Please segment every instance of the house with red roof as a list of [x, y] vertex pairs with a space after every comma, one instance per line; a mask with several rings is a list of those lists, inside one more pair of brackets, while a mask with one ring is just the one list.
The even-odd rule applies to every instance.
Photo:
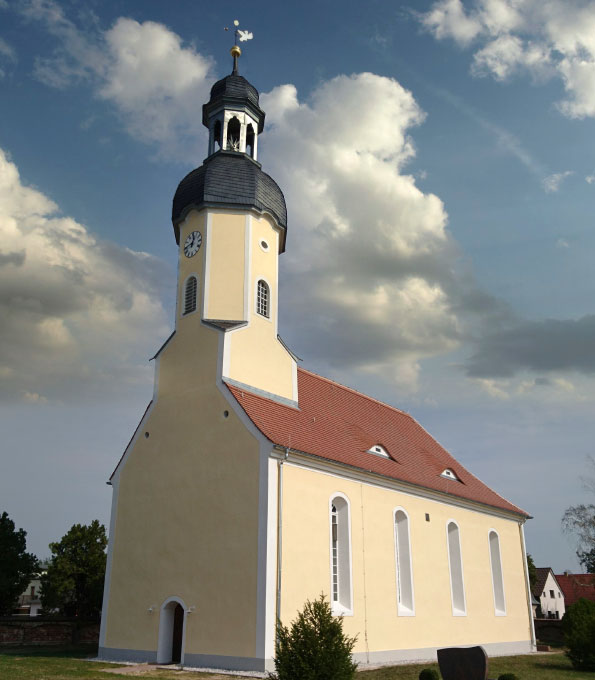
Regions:
[[567, 572], [560, 574], [555, 577], [559, 584], [565, 600], [566, 607], [572, 606], [578, 599], [583, 598], [595, 602], [595, 574], [573, 574]]
[[257, 91], [238, 71], [239, 47], [235, 46], [233, 73], [214, 84], [201, 118], [210, 135], [207, 160], [181, 180], [173, 200], [172, 221], [179, 259], [174, 333], [155, 355], [155, 393], [109, 481], [113, 490], [108, 554], [100, 639], [100, 658], [117, 661], [142, 661], [263, 673], [273, 668], [277, 620], [289, 625], [306, 602], [324, 594], [348, 635], [357, 636], [354, 657], [361, 665], [435, 659], [438, 647], [483, 645], [489, 655], [527, 653], [535, 648], [523, 529], [529, 513], [493, 490], [463, 466], [408, 413], [303, 368], [278, 334], [279, 257], [286, 247], [287, 214], [283, 192], [258, 162], [258, 141], [265, 119]]

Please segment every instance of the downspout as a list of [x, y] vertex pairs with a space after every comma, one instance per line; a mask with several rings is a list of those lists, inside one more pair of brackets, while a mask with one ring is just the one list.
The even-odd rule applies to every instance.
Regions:
[[[277, 518], [277, 582], [276, 605], [276, 626], [275, 630], [277, 630], [277, 625], [280, 620], [281, 606], [281, 588], [282, 566], [282, 519], [283, 497], [283, 466], [289, 455], [289, 448], [285, 446], [285, 453], [283, 458], [278, 461], [278, 495]], [[278, 637], [275, 633], [275, 639]]]
[[531, 598], [531, 592], [528, 569], [526, 549], [524, 533], [524, 526], [525, 520], [519, 522], [519, 529], [523, 560], [524, 558], [524, 571], [526, 587], [527, 598], [530, 626], [532, 651], [536, 651], [536, 640], [532, 605]]

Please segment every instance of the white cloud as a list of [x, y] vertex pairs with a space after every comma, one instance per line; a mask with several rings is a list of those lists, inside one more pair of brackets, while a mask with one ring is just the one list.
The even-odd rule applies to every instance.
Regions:
[[[291, 331], [298, 353], [320, 358], [320, 346], [333, 365], [386, 375], [411, 388], [415, 383], [421, 358], [450, 350], [458, 344], [460, 335], [459, 321], [451, 309], [452, 270], [456, 251], [446, 231], [447, 216], [442, 203], [435, 195], [423, 193], [403, 168], [416, 152], [408, 130], [423, 121], [424, 115], [409, 92], [394, 80], [367, 73], [339, 77], [320, 85], [309, 102], [300, 101], [294, 85], [280, 86], [261, 98], [271, 126], [260, 146], [265, 168], [283, 187], [291, 216], [290, 247], [287, 254], [284, 298], [296, 320]], [[291, 155], [291, 164], [284, 162]]]
[[35, 76], [49, 86], [63, 88], [84, 79], [94, 85], [97, 96], [111, 103], [116, 109], [129, 133], [135, 138], [147, 143], [156, 144], [162, 155], [179, 160], [195, 160], [203, 136], [200, 124], [201, 105], [208, 99], [209, 88], [214, 81], [212, 58], [197, 53], [192, 46], [184, 47], [180, 37], [161, 24], [149, 21], [142, 23], [126, 18], [119, 18], [112, 28], [102, 33], [99, 29], [83, 30], [67, 17], [60, 6], [51, 0], [27, 0], [21, 7], [21, 12], [29, 19], [43, 22], [50, 33], [60, 40], [60, 44], [50, 58], [36, 58]]
[[572, 171], [564, 171], [564, 172], [552, 174], [544, 178], [542, 182], [544, 189], [546, 193], [554, 193], [558, 191], [560, 187], [562, 182], [568, 177], [575, 173]]
[[567, 249], [569, 248], [569, 244], [565, 239], [561, 238], [559, 238], [556, 242], [556, 247], [559, 248]]
[[585, 181], [589, 184], [591, 184], [595, 182], [595, 175], [589, 175], [585, 177]]
[[102, 398], [126, 393], [127, 386], [151, 380], [146, 360], [158, 339], [166, 334], [166, 320], [159, 293], [164, 270], [160, 262], [151, 256], [119, 247], [112, 243], [99, 241], [83, 226], [71, 218], [59, 215], [57, 206], [41, 192], [22, 184], [16, 165], [0, 150], [0, 356], [0, 398], [39, 403], [49, 400], [71, 401], [84, 397]]
[[0, 80], [6, 76], [6, 72], [4, 64], [12, 64], [16, 62], [17, 58], [15, 50], [2, 38], [0, 36]]
[[500, 81], [521, 72], [526, 72], [538, 80], [556, 76], [563, 82], [567, 95], [558, 105], [561, 112], [571, 118], [595, 117], [595, 5], [577, 0], [475, 0], [464, 5], [458, 0], [437, 0], [427, 13], [419, 15], [422, 25], [438, 39], [450, 38], [463, 48], [474, 42], [478, 45], [473, 57], [472, 73], [479, 76], [491, 75]]

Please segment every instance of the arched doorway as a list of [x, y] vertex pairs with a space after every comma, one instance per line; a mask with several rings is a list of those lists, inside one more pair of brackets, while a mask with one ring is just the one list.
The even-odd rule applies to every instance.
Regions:
[[176, 663], [182, 663], [183, 659], [184, 636], [185, 622], [185, 605], [180, 599], [172, 597], [165, 601], [161, 608], [157, 656], [157, 663], [163, 664]]

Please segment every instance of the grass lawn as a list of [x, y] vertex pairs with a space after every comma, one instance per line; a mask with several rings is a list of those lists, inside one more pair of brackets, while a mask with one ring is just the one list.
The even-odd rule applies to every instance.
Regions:
[[[85, 659], [96, 654], [96, 648], [79, 646], [74, 648], [47, 648], [5, 649], [0, 652], [0, 680], [128, 680], [145, 679], [168, 680], [219, 679], [232, 680], [241, 676], [225, 676], [208, 673], [181, 672], [173, 669], [160, 669], [137, 675], [132, 675], [124, 672], [106, 673], [104, 669], [119, 670], [114, 664], [89, 662]], [[504, 672], [514, 672], [520, 680], [595, 680], [595, 673], [576, 672], [562, 653], [492, 658], [490, 662], [490, 678], [496, 678]], [[397, 666], [359, 672], [357, 680], [417, 680], [422, 668], [431, 667], [438, 669], [437, 665], [424, 664]], [[129, 667], [121, 666], [123, 672]]]

